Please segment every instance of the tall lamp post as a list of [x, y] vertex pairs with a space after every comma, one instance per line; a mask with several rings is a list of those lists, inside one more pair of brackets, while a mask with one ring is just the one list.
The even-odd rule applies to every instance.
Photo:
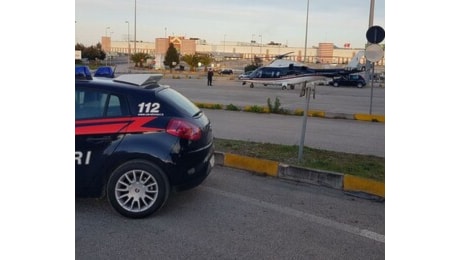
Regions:
[[307, 63], [307, 47], [308, 31], [308, 25], [309, 9], [309, 0], [307, 0], [307, 8], [306, 21], [306, 25], [305, 40], [304, 57], [304, 63]]
[[[109, 60], [110, 65], [112, 65], [112, 61], [113, 57], [111, 54], [111, 47], [110, 49], [110, 53], [108, 54], [110, 54], [108, 58]], [[111, 33], [110, 31], [110, 44], [112, 40], [112, 35], [114, 34], [113, 30]]]
[[129, 25], [129, 21], [126, 21], [124, 22], [128, 24], [128, 70], [129, 72], [130, 60], [130, 36]]
[[136, 53], [136, 8], [137, 10], [136, 6], [136, 3], [137, 1], [135, 0], [134, 16], [134, 53]]
[[[307, 87], [307, 82], [303, 82], [305, 83], [302, 83], [302, 90], [306, 97], [306, 101], [304, 111], [302, 127], [299, 146], [298, 161], [302, 161], [303, 157], [303, 150], [305, 143], [305, 139], [307, 123], [308, 113], [311, 93], [313, 92], [313, 98], [315, 98], [315, 90], [310, 87]], [[308, 25], [309, 4], [309, 0], [307, 0], [307, 5], [306, 26], [305, 40], [304, 59], [304, 63], [306, 63], [307, 51], [307, 47]]]
[[[107, 31], [109, 28], [110, 30], [110, 27], [106, 27], [105, 32], [105, 37], [107, 37], [108, 36]], [[106, 63], [106, 67], [107, 66], [107, 62], [108, 58], [107, 56], [109, 55], [106, 55], [105, 59]], [[107, 40], [106, 38], [106, 42], [107, 44]], [[108, 54], [108, 49], [107, 52]]]

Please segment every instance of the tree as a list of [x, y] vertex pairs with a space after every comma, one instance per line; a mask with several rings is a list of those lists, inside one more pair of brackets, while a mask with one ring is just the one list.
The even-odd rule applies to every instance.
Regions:
[[212, 56], [208, 54], [187, 54], [182, 57], [182, 60], [187, 63], [190, 67], [190, 71], [194, 71], [197, 66], [198, 68], [199, 63], [200, 63], [207, 67], [208, 66], [210, 65], [213, 60]]
[[87, 58], [89, 59], [87, 60], [97, 60], [95, 59], [104, 60], [106, 57], [106, 53], [102, 50], [94, 46], [89, 46], [91, 47], [86, 48], [82, 54], [82, 57]]
[[195, 58], [195, 55], [189, 54], [185, 54], [187, 55], [182, 56], [182, 60], [189, 65], [190, 69], [190, 71], [194, 71], [196, 66], [198, 66], [198, 62]]
[[211, 55], [209, 54], [202, 54], [197, 56], [199, 56], [199, 62], [200, 62], [206, 67], [207, 67], [211, 64], [213, 60]]
[[91, 61], [97, 60], [104, 60], [106, 56], [106, 53], [102, 50], [102, 46], [99, 42], [96, 46], [93, 45], [89, 47], [85, 47], [83, 44], [79, 43], [75, 45], [75, 50], [81, 50], [82, 52], [82, 58], [86, 58]]
[[260, 57], [254, 56], [254, 60], [253, 58], [252, 64], [246, 66], [244, 69], [245, 72], [252, 71], [258, 68], [262, 65], [262, 59]]
[[75, 46], [75, 50], [79, 50], [83, 52], [86, 47], [82, 44], [81, 43], [77, 43]]
[[179, 54], [177, 50], [174, 46], [173, 43], [170, 43], [169, 46], [168, 50], [167, 50], [165, 58], [164, 63], [165, 66], [169, 66], [171, 72], [175, 66], [179, 64]]
[[151, 56], [149, 54], [145, 53], [135, 53], [131, 55], [131, 60], [135, 63], [135, 67], [143, 67], [143, 63], [147, 61], [147, 59], [151, 58]]
[[260, 57], [256, 56], [254, 56], [253, 65], [258, 66], [256, 67], [260, 67], [262, 64], [262, 59]]

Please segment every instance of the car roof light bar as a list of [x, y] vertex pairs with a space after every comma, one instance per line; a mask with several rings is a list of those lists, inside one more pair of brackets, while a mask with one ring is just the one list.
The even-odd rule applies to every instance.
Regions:
[[94, 76], [95, 77], [101, 77], [114, 78], [115, 72], [115, 67], [109, 66], [101, 66], [95, 71]]
[[88, 66], [76, 66], [75, 69], [75, 75], [76, 79], [81, 79], [92, 80], [92, 78], [90, 70]]
[[119, 82], [133, 84], [137, 86], [148, 86], [153, 84], [157, 84], [159, 80], [163, 77], [163, 74], [123, 74], [114, 79], [114, 81]]

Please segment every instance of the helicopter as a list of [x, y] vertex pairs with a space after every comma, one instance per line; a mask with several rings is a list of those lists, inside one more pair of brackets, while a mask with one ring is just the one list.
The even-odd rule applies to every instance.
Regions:
[[295, 85], [306, 82], [307, 83], [337, 77], [348, 75], [353, 73], [362, 72], [358, 69], [359, 61], [364, 54], [364, 51], [359, 51], [344, 68], [332, 68], [322, 69], [308, 68], [305, 64], [285, 59], [288, 55], [294, 53], [292, 52], [275, 56], [275, 59], [270, 64], [258, 68], [249, 74], [239, 78], [243, 82], [242, 84], [250, 83], [250, 87], [253, 88], [255, 83], [263, 84], [265, 86], [271, 85], [280, 86], [284, 90], [288, 88], [295, 89]]

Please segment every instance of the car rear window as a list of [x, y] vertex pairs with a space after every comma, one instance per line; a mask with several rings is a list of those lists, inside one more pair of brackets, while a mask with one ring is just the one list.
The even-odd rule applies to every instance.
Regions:
[[175, 90], [170, 88], [165, 88], [158, 93], [158, 95], [161, 99], [166, 101], [167, 102], [172, 104], [179, 109], [188, 116], [192, 117], [200, 113], [200, 109], [187, 98]]

